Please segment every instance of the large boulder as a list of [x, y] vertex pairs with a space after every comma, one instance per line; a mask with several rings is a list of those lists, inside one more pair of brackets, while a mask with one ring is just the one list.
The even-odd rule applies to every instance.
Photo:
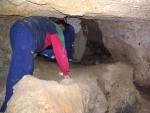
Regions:
[[47, 81], [38, 79], [32, 76], [27, 76], [29, 75], [25, 76], [24, 76], [20, 82], [14, 87], [14, 94], [10, 101], [9, 100], [8, 108], [6, 112], [7, 113], [51, 113], [83, 113], [83, 107], [82, 98], [82, 94], [80, 89], [77, 84], [76, 84], [71, 80], [63, 80], [59, 85], [57, 82], [53, 81]]
[[36, 112], [43, 113], [86, 113], [90, 112], [95, 113], [105, 113], [107, 110], [107, 103], [104, 95], [103, 92], [95, 90], [99, 87], [96, 87], [92, 89], [87, 85], [81, 83], [79, 86], [76, 82], [71, 79], [65, 79], [59, 83], [55, 81], [49, 81], [41, 80], [32, 76], [26, 76], [22, 78], [22, 79], [14, 88], [14, 94], [10, 100], [8, 104], [8, 107], [6, 113], [25, 113], [23, 112], [32, 113], [38, 113]]

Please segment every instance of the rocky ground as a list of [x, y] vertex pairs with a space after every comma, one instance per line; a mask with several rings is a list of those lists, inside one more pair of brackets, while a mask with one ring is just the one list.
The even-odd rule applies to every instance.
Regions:
[[[89, 99], [89, 101], [84, 102], [84, 105], [89, 106], [85, 108], [86, 112], [101, 113], [135, 113], [135, 108], [136, 109], [139, 108], [139, 104], [141, 106], [140, 110], [136, 111], [138, 113], [150, 113], [150, 96], [149, 92], [141, 91], [140, 90], [140, 94], [142, 97], [141, 99], [139, 95], [131, 81], [133, 76], [129, 75], [132, 73], [132, 69], [130, 65], [125, 65], [121, 63], [110, 64], [106, 63], [108, 64], [101, 64], [90, 66], [81, 65], [77, 64], [71, 65], [71, 78], [75, 80], [82, 90], [83, 92], [83, 97], [85, 97]], [[62, 78], [59, 74], [59, 70], [55, 63], [51, 63], [47, 60], [42, 58], [37, 58], [36, 62], [35, 63], [35, 69], [34, 76], [41, 79], [48, 80], [54, 80], [60, 82]], [[0, 88], [1, 96], [3, 93], [3, 89], [5, 82], [6, 78], [5, 77], [1, 77], [0, 82]], [[97, 95], [101, 95], [100, 97]], [[2, 101], [2, 96], [1, 99]]]

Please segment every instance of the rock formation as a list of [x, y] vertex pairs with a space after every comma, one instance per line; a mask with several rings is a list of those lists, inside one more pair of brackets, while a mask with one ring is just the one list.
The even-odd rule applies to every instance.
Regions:
[[32, 113], [76, 113], [83, 113], [83, 109], [82, 98], [80, 88], [76, 85], [78, 84], [73, 83], [73, 81], [66, 80], [62, 81], [59, 85], [57, 82], [53, 81], [48, 81], [40, 80], [31, 76], [28, 75], [24, 77], [23, 78], [14, 88], [14, 94], [10, 101], [8, 105], [8, 109], [7, 109], [6, 113], [25, 113], [23, 112]]
[[[32, 113], [50, 113], [48, 112], [55, 113], [107, 113], [136, 113], [136, 110], [139, 110], [140, 98], [139, 94], [134, 86], [132, 82], [132, 75], [133, 71], [131, 67], [127, 65], [120, 63], [110, 64], [103, 67], [105, 71], [100, 73], [95, 71], [102, 67], [100, 65], [94, 66], [89, 67], [91, 68], [74, 68], [72, 71], [72, 79], [65, 79], [59, 83], [55, 81], [49, 81], [41, 80], [31, 76], [26, 76], [19, 82], [15, 85], [14, 90], [14, 94], [8, 104], [8, 108], [6, 113], [25, 113], [23, 112]], [[89, 69], [94, 70], [89, 72]]]
[[139, 109], [140, 105], [140, 97], [138, 93], [135, 89], [134, 85], [132, 81], [133, 79], [132, 74], [133, 72], [132, 68], [129, 67], [129, 65], [126, 65], [119, 63], [115, 64], [113, 64], [106, 67], [106, 70], [107, 68], [108, 72], [106, 72], [100, 76], [99, 77], [98, 81], [99, 85], [103, 90], [103, 91], [105, 94], [108, 101], [108, 109], [109, 113], [136, 113], [136, 110]]
[[147, 22], [136, 22], [114, 21], [110, 21], [102, 20], [104, 21], [99, 21], [99, 26], [102, 31], [103, 35], [103, 39], [104, 45], [108, 48], [112, 55], [112, 58], [116, 60], [117, 61], [122, 61], [129, 62], [133, 65], [134, 69], [134, 81], [137, 85], [150, 87], [148, 86], [150, 86], [150, 77], [150, 55], [148, 51], [150, 50], [150, 42], [149, 38], [150, 32], [150, 24]]
[[71, 0], [73, 1], [67, 0], [21, 0], [1, 0], [0, 3], [0, 15], [16, 15], [27, 16], [34, 15], [51, 16], [62, 17], [65, 15], [76, 15], [83, 16], [102, 17], [108, 17], [112, 18], [114, 17], [123, 18], [121, 17], [128, 18], [145, 19], [149, 20], [150, 18], [149, 14], [150, 10], [149, 3], [150, 5], [150, 1], [148, 0], [106, 0], [108, 1], [102, 0]]

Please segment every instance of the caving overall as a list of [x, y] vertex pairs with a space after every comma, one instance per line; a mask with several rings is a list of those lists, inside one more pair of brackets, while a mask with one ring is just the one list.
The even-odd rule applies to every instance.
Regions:
[[11, 97], [13, 93], [13, 86], [25, 75], [32, 75], [34, 70], [34, 53], [39, 52], [43, 52], [47, 47], [52, 46], [53, 50], [55, 56], [59, 67], [62, 72], [63, 72], [64, 76], [68, 75], [69, 69], [69, 65], [66, 50], [63, 44], [63, 39], [60, 39], [56, 30], [56, 27], [54, 23], [47, 18], [45, 17], [26, 17], [26, 18], [16, 21], [13, 25], [10, 30], [10, 41], [12, 50], [11, 59], [7, 80], [6, 87], [6, 93], [5, 100], [0, 110], [0, 112], [5, 112], [5, 111], [7, 107], [7, 103]]

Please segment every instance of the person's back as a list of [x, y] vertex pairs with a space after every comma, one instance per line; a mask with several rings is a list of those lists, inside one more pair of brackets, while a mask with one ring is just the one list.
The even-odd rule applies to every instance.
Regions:
[[36, 41], [36, 45], [37, 49], [36, 51], [38, 52], [44, 49], [44, 41], [46, 37], [46, 33], [52, 34], [56, 33], [56, 29], [54, 23], [50, 21], [47, 17], [35, 16], [31, 16], [33, 17], [27, 17], [23, 19], [17, 21], [15, 24], [22, 24], [28, 27], [29, 29], [32, 33], [32, 34]]

